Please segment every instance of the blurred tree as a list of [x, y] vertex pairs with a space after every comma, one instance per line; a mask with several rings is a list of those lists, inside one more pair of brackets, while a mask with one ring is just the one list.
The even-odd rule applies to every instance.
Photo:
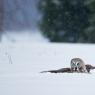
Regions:
[[39, 8], [42, 14], [42, 19], [40, 23], [40, 27], [42, 31], [42, 33], [50, 39], [50, 41], [55, 42], [82, 42], [84, 40], [85, 42], [88, 38], [88, 37], [84, 31], [89, 25], [89, 15], [90, 11], [86, 5], [85, 2], [85, 0], [40, 0], [39, 4]]
[[93, 43], [95, 43], [95, 0], [89, 0], [91, 1], [88, 0], [87, 0], [88, 2], [87, 1], [87, 5], [91, 11], [91, 14], [89, 19], [90, 23], [90, 25], [86, 31], [87, 31], [88, 38], [88, 42]]
[[3, 27], [4, 17], [4, 0], [0, 0], [0, 42], [1, 40], [2, 35], [3, 31]]
[[29, 29], [27, 30], [29, 30], [37, 28], [37, 23], [39, 19], [39, 12], [38, 14], [36, 3], [37, 5], [38, 0], [5, 0], [4, 5], [5, 3], [5, 16], [4, 20], [5, 18], [4, 26], [5, 30], [10, 31], [15, 31], [13, 30], [18, 31], [22, 30], [21, 31]]

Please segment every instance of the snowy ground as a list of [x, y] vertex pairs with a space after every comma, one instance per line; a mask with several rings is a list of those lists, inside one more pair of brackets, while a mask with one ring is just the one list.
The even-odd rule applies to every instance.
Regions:
[[5, 39], [0, 45], [0, 95], [95, 95], [95, 89], [94, 91], [95, 83], [95, 70], [91, 71], [91, 74], [81, 74], [77, 73], [69, 74], [68, 73], [62, 74], [40, 73], [40, 72], [46, 70], [57, 69], [70, 66], [70, 60], [75, 57], [79, 57], [83, 59], [86, 62], [84, 63], [95, 65], [95, 45], [90, 45], [84, 44], [86, 45], [78, 44], [64, 44], [48, 43], [50, 42], [44, 43], [40, 43], [34, 42], [36, 43], [30, 42], [28, 40], [28, 43], [24, 41], [25, 42], [14, 42], [16, 43], [7, 42]]

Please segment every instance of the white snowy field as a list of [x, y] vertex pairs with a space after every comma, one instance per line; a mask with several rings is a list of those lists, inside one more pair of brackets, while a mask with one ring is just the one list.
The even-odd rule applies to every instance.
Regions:
[[95, 45], [91, 45], [87, 44], [83, 45], [84, 44], [66, 44], [48, 43], [50, 42], [44, 43], [40, 43], [34, 42], [36, 43], [30, 42], [16, 42], [14, 43], [8, 42], [4, 40], [4, 42], [0, 43], [0, 95], [95, 95], [95, 70], [91, 71], [91, 74], [69, 73], [52, 74], [50, 73], [40, 73], [41, 71], [57, 69], [70, 66], [70, 60], [75, 57], [77, 57], [82, 58], [85, 62], [85, 63], [94, 65], [95, 67]]

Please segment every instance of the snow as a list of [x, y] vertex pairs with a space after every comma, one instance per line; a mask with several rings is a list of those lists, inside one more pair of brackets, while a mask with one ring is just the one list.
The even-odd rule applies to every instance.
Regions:
[[[44, 73], [39, 73], [42, 71], [46, 70], [57, 69], [70, 66], [70, 60], [75, 57], [83, 58], [82, 59], [86, 62], [84, 63], [95, 65], [95, 57], [94, 59], [95, 53], [95, 45], [87, 44], [76, 44], [56, 43], [42, 42], [37, 42], [37, 40], [34, 41], [36, 42], [28, 41], [28, 39], [27, 39], [23, 41], [23, 37], [24, 39], [23, 35], [22, 37], [19, 41], [18, 37], [19, 38], [18, 36], [17, 39], [14, 37], [16, 41], [14, 43], [9, 41], [9, 43], [4, 36], [2, 43], [0, 43], [0, 95], [95, 95], [94, 86], [95, 88], [95, 70], [91, 71], [91, 74], [69, 73], [71, 74], [66, 73], [62, 74], [63, 73], [58, 74]], [[10, 62], [9, 57], [11, 58], [12, 64]]]

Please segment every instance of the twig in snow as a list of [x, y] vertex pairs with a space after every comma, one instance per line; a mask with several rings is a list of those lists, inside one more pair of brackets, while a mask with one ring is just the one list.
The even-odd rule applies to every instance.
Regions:
[[9, 60], [9, 63], [12, 64], [12, 60], [10, 55], [8, 55], [10, 54], [6, 52], [5, 54], [6, 54]]

